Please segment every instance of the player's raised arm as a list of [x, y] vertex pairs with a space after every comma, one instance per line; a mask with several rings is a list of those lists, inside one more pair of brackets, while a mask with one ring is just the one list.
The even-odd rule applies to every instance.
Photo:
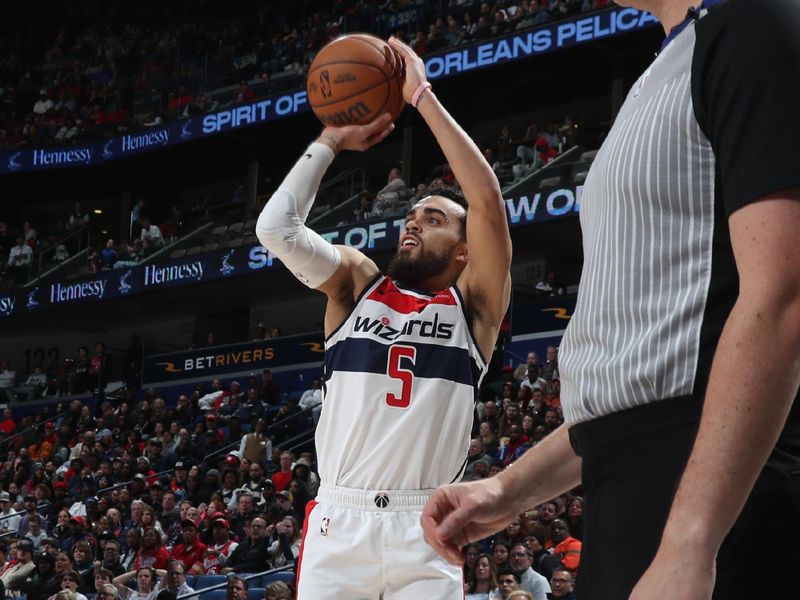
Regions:
[[340, 150], [365, 150], [383, 140], [394, 128], [390, 115], [383, 115], [368, 125], [325, 128], [319, 138], [309, 146], [264, 207], [257, 221], [256, 232], [262, 245], [278, 257], [299, 280], [310, 288], [318, 289], [336, 301], [352, 297], [354, 288], [358, 282], [377, 273], [377, 267], [361, 253], [354, 249], [332, 245], [305, 225], [306, 220], [323, 176]]
[[510, 269], [512, 248], [505, 209], [500, 186], [495, 174], [473, 141], [451, 116], [432, 92], [426, 78], [424, 62], [406, 44], [392, 37], [388, 42], [403, 58], [406, 71], [403, 93], [406, 102], [417, 108], [437, 140], [466, 198], [469, 209], [467, 220], [467, 245], [470, 251], [468, 265], [459, 279], [458, 285], [475, 316], [476, 335], [484, 355], [490, 353], [501, 321], [506, 311], [510, 295]]

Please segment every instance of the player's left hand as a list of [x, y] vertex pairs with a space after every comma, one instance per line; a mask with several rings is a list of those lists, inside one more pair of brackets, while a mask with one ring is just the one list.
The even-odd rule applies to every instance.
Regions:
[[390, 37], [388, 41], [389, 45], [399, 54], [405, 66], [405, 79], [402, 91], [405, 102], [411, 104], [413, 95], [420, 85], [427, 81], [427, 78], [424, 61], [415, 53], [413, 49], [403, 42], [394, 37]]
[[664, 597], [665, 590], [669, 590], [669, 597], [674, 600], [711, 600], [715, 581], [715, 557], [704, 557], [683, 547], [671, 549], [663, 542], [656, 556], [631, 593], [629, 600], [656, 600]]

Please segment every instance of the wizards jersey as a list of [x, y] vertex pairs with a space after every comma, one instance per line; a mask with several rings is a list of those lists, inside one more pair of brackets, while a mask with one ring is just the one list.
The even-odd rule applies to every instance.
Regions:
[[351, 314], [326, 340], [324, 404], [316, 435], [319, 471], [323, 483], [350, 488], [400, 490], [429, 489], [458, 480], [462, 474], [470, 438], [476, 392], [487, 366], [472, 335], [459, 291], [454, 286], [433, 295], [402, 288], [389, 277], [381, 275], [362, 292]]

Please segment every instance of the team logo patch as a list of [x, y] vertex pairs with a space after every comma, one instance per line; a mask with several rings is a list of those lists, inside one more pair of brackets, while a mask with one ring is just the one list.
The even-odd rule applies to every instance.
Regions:
[[378, 508], [386, 508], [390, 503], [389, 499], [388, 494], [382, 492], [377, 494], [374, 498], [374, 502]]
[[384, 326], [388, 326], [390, 323], [390, 319], [386, 316], [384, 316], [380, 318], [381, 322]]
[[320, 533], [323, 537], [328, 535], [328, 528], [330, 524], [331, 519], [327, 517], [323, 517], [321, 521], [320, 528]]

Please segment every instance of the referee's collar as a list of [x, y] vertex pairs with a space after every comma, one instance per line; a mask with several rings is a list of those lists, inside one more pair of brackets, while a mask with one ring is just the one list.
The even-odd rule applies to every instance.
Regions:
[[698, 7], [690, 7], [687, 12], [686, 16], [683, 21], [671, 29], [669, 34], [662, 43], [661, 50], [662, 51], [667, 47], [670, 42], [674, 39], [691, 23], [697, 20], [701, 17], [704, 10], [708, 10], [724, 1], [725, 0], [703, 0]]

